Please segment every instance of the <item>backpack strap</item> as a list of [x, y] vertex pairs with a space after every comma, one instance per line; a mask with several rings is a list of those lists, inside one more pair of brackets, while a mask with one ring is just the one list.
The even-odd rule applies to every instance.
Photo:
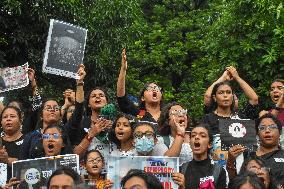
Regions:
[[214, 163], [213, 168], [213, 172], [214, 182], [215, 188], [217, 186], [218, 180], [219, 177], [221, 172], [222, 168], [218, 163]]
[[170, 144], [170, 139], [169, 135], [165, 135], [167, 136], [162, 136], [164, 141], [164, 143], [168, 148], [169, 150]]

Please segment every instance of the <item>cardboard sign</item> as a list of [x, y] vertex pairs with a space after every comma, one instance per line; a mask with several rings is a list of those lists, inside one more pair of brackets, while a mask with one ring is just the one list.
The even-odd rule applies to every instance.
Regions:
[[108, 163], [107, 178], [111, 179], [114, 183], [113, 188], [121, 188], [120, 184], [121, 180], [127, 173], [131, 169], [140, 169], [154, 174], [161, 182], [165, 189], [178, 189], [178, 185], [173, 182], [171, 175], [175, 172], [179, 172], [179, 159], [172, 157], [159, 157], [137, 156], [122, 156], [124, 157], [109, 156]]
[[52, 19], [51, 18], [45, 53], [43, 67], [43, 72], [63, 76], [78, 79], [78, 75], [77, 73], [80, 64], [83, 64], [84, 53], [85, 49], [87, 34], [87, 30], [81, 27], [75, 26], [71, 24], [56, 20]]
[[229, 150], [230, 147], [234, 145], [241, 145], [246, 147], [250, 150], [253, 150], [257, 143], [256, 139], [255, 122], [252, 120], [229, 119], [221, 119], [219, 120], [219, 124], [221, 143], [221, 149], [224, 150]]
[[43, 188], [46, 186], [48, 179], [54, 171], [58, 168], [62, 166], [66, 166], [70, 167], [79, 173], [79, 156], [75, 154], [70, 154], [68, 155], [64, 155], [48, 157], [32, 159], [28, 160], [22, 160], [14, 162], [13, 161], [12, 168], [12, 175], [21, 181], [20, 188], [24, 188], [33, 189]]
[[25, 65], [14, 67], [9, 67], [1, 69], [0, 70], [0, 93], [3, 92], [12, 90], [22, 88], [28, 85], [29, 83], [28, 75], [27, 71], [28, 67], [28, 63], [24, 64]]

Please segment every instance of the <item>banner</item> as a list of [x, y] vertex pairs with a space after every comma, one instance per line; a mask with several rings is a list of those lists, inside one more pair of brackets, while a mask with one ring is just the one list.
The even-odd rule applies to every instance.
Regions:
[[77, 72], [80, 64], [83, 64], [84, 53], [85, 49], [87, 34], [87, 30], [81, 27], [75, 26], [71, 24], [56, 20], [52, 19], [50, 21], [49, 33], [48, 34], [45, 52], [44, 59], [43, 68], [43, 72], [58, 75], [77, 79], [78, 77]]
[[62, 166], [66, 166], [70, 167], [79, 173], [79, 156], [75, 154], [71, 154], [67, 155], [62, 155], [49, 157], [39, 158], [27, 160], [22, 160], [14, 162], [13, 161], [12, 168], [12, 175], [21, 181], [20, 186], [21, 189], [34, 189], [45, 188], [45, 187], [47, 183], [48, 179], [54, 171], [58, 168]]
[[176, 157], [159, 157], [137, 156], [122, 156], [124, 157], [109, 156], [108, 161], [107, 178], [111, 179], [114, 183], [113, 188], [121, 188], [120, 184], [122, 177], [124, 177], [130, 169], [140, 169], [154, 174], [161, 182], [164, 188], [165, 189], [178, 189], [178, 185], [173, 182], [171, 175], [175, 172], [179, 172], [179, 159]]
[[252, 120], [229, 119], [221, 119], [219, 120], [219, 124], [221, 143], [221, 149], [224, 150], [229, 150], [230, 147], [234, 145], [241, 145], [249, 149], [249, 150], [253, 150], [257, 143], [256, 140], [255, 122]]
[[9, 67], [0, 69], [0, 93], [3, 92], [12, 90], [22, 88], [28, 85], [29, 83], [28, 75], [27, 71], [28, 67], [28, 63], [24, 64], [25, 65], [14, 67]]

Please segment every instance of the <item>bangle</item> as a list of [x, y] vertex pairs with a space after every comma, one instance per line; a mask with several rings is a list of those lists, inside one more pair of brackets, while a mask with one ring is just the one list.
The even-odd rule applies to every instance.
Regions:
[[90, 142], [92, 142], [92, 139], [95, 137], [90, 137], [88, 133], [87, 133], [85, 137], [85, 139], [86, 139]]
[[185, 138], [184, 133], [183, 135], [179, 133], [176, 134], [176, 135], [181, 137], [184, 138]]
[[82, 81], [83, 82], [79, 82], [75, 85], [80, 86], [84, 86], [84, 82]]
[[85, 149], [81, 144], [77, 145], [82, 149], [85, 150]]

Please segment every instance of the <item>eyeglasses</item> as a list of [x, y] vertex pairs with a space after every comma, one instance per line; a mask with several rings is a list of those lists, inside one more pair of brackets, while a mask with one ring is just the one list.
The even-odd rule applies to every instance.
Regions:
[[52, 107], [52, 106], [47, 105], [47, 106], [44, 107], [44, 110], [49, 111], [49, 112], [53, 110], [55, 111], [59, 111], [60, 110], [60, 106], [56, 105]]
[[142, 132], [137, 132], [133, 134], [135, 138], [136, 138], [140, 139], [144, 136], [148, 138], [149, 138], [149, 139], [154, 137], [154, 133], [150, 131], [148, 131], [144, 133]]
[[157, 86], [146, 86], [146, 90], [149, 91], [155, 91], [153, 90], [157, 91], [161, 91], [161, 87]]
[[68, 109], [67, 111], [68, 113], [72, 113], [76, 110], [74, 109]]
[[260, 125], [258, 126], [258, 130], [262, 132], [266, 131], [268, 128], [270, 132], [271, 131], [275, 129], [278, 129], [277, 125], [273, 124], [267, 126], [265, 125]]
[[98, 163], [102, 162], [102, 159], [99, 157], [95, 158], [89, 159], [88, 158], [87, 163], [91, 164], [92, 163]]
[[253, 166], [246, 169], [252, 172], [257, 173], [259, 171], [268, 172], [269, 173], [270, 172], [270, 168], [266, 167], [262, 167], [260, 168]]
[[187, 115], [187, 109], [183, 109], [179, 110], [172, 110], [170, 113], [170, 115], [180, 116], [184, 116]]
[[62, 135], [58, 133], [55, 133], [51, 134], [44, 134], [42, 135], [42, 139], [47, 140], [51, 139], [51, 136], [53, 136], [53, 139], [59, 139]]

